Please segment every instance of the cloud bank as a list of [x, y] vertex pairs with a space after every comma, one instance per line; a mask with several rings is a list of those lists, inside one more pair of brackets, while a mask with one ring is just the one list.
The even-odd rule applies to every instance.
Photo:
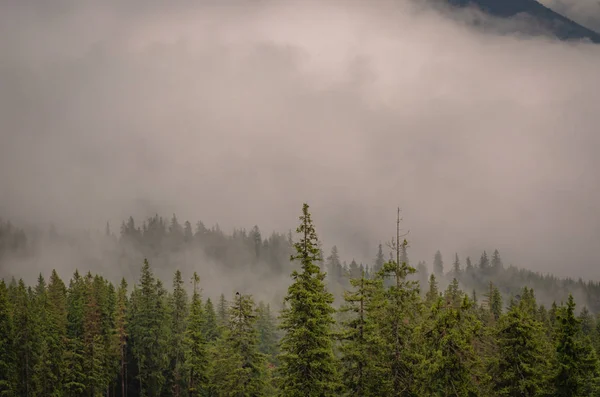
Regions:
[[376, 246], [394, 233], [396, 205], [403, 209], [405, 227], [411, 230], [411, 257], [430, 261], [438, 247], [449, 258], [454, 252], [477, 257], [483, 249], [499, 249], [508, 263], [562, 275], [598, 278], [596, 243], [600, 238], [598, 132], [600, 121], [600, 46], [480, 32], [468, 26], [468, 18], [448, 18], [443, 10], [408, 1], [336, 2], [208, 1], [196, 6], [186, 2], [52, 2], [11, 0], [0, 5], [0, 214], [21, 223], [54, 222], [65, 227], [101, 228], [108, 219], [113, 224], [130, 215], [139, 218], [158, 213], [229, 228], [259, 225], [263, 231], [295, 228], [302, 201], [312, 205], [317, 229], [327, 248], [336, 243], [345, 258], [366, 261], [374, 257]]

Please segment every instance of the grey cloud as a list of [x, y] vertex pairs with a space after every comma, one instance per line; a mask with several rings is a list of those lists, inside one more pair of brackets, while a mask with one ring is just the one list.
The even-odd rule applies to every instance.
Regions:
[[438, 247], [449, 258], [454, 251], [474, 257], [498, 247], [509, 263], [560, 274], [597, 277], [595, 242], [600, 236], [598, 225], [597, 127], [600, 123], [597, 105], [600, 99], [600, 51], [596, 45], [559, 43], [546, 38], [527, 39], [513, 35], [497, 36], [477, 32], [462, 21], [408, 2], [288, 2], [233, 2], [231, 6], [178, 4], [171, 6], [90, 2], [73, 6], [66, 2], [52, 8], [39, 2], [9, 2], [1, 6], [0, 23], [6, 33], [0, 37], [0, 211], [5, 217], [24, 222], [51, 222], [76, 227], [102, 227], [108, 219], [113, 225], [130, 214], [140, 218], [156, 212], [229, 228], [259, 224], [263, 231], [294, 229], [302, 201], [312, 203], [317, 229], [327, 248], [337, 243], [345, 259], [371, 260], [380, 241], [388, 240], [394, 229], [395, 206], [403, 207], [406, 228], [411, 230], [411, 257], [430, 261]]

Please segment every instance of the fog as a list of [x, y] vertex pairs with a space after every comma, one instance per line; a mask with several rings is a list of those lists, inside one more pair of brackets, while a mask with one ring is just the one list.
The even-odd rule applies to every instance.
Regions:
[[[598, 157], [600, 114], [600, 47], [589, 44], [559, 42], [549, 38], [487, 33], [469, 27], [470, 10], [448, 17], [446, 9], [407, 1], [336, 2], [206, 1], [199, 5], [181, 1], [165, 3], [142, 1], [116, 2], [23, 1], [9, 0], [0, 4], [0, 216], [17, 224], [55, 224], [60, 228], [102, 229], [108, 220], [115, 227], [130, 214], [140, 220], [155, 213], [218, 225], [225, 230], [258, 224], [265, 233], [295, 229], [303, 201], [308, 202], [326, 251], [336, 243], [345, 260], [372, 261], [378, 242], [389, 240], [395, 230], [395, 208], [402, 207], [405, 229], [410, 229], [411, 259], [431, 261], [439, 248], [449, 264], [453, 252], [478, 258], [481, 251], [499, 249], [506, 263], [563, 276], [600, 278], [596, 248], [600, 235]], [[50, 259], [45, 266], [61, 266]], [[495, 21], [499, 27], [513, 22]]]

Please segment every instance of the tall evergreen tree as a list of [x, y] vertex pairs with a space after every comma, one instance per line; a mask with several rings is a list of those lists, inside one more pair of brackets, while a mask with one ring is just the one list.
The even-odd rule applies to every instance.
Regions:
[[373, 313], [377, 311], [377, 299], [376, 294], [381, 291], [381, 279], [368, 280], [364, 273], [358, 278], [351, 279], [350, 282], [353, 287], [353, 291], [345, 291], [344, 298], [346, 303], [340, 311], [351, 314], [342, 324], [343, 328], [341, 335], [342, 347], [341, 345], [344, 383], [348, 396], [379, 396], [384, 390], [381, 380], [386, 373], [386, 369], [382, 367], [380, 357], [383, 350], [383, 341], [378, 335], [376, 322]]
[[64, 360], [66, 354], [67, 328], [67, 292], [65, 284], [60, 278], [55, 270], [53, 270], [50, 279], [47, 292], [48, 306], [47, 311], [47, 319], [48, 323], [45, 338], [49, 356], [51, 360], [50, 368], [52, 384], [48, 384], [48, 388], [52, 391], [47, 395], [52, 396], [61, 396], [66, 370]]
[[226, 327], [228, 322], [228, 303], [226, 299], [224, 294], [222, 293], [219, 298], [218, 304], [217, 307], [217, 322], [219, 327]]
[[219, 355], [214, 367], [225, 368], [232, 368], [233, 370], [221, 374], [215, 378], [215, 385], [222, 394], [229, 396], [263, 396], [266, 388], [265, 380], [266, 356], [258, 351], [258, 337], [256, 327], [256, 313], [251, 296], [243, 295], [238, 292], [233, 300], [229, 310], [229, 325], [225, 337], [227, 356]]
[[544, 346], [546, 340], [541, 323], [527, 310], [527, 304], [521, 300], [521, 304], [512, 307], [498, 322], [495, 334], [498, 346], [497, 357], [497, 367], [493, 377], [494, 388], [499, 396], [530, 396], [530, 397], [547, 395], [549, 390], [547, 385], [550, 365]]
[[453, 265], [453, 277], [459, 279], [460, 279], [461, 273], [462, 273], [461, 264], [457, 253], [455, 253], [455, 259]]
[[589, 339], [580, 337], [580, 324], [574, 313], [575, 309], [575, 301], [570, 293], [567, 304], [559, 308], [557, 318], [557, 336], [556, 355], [558, 366], [555, 376], [553, 377], [554, 395], [560, 397], [590, 396], [598, 393], [598, 361]]
[[484, 273], [490, 272], [489, 271], [490, 267], [490, 263], [486, 252], [485, 250], [481, 256], [479, 263], [479, 269]]
[[189, 396], [201, 396], [205, 394], [208, 389], [208, 376], [209, 366], [207, 349], [205, 336], [203, 332], [204, 324], [204, 316], [199, 287], [199, 276], [194, 272], [193, 279], [194, 290], [190, 310], [190, 314], [187, 326], [185, 343], [186, 341], [186, 364], [188, 371], [188, 386]]
[[275, 359], [278, 353], [278, 340], [276, 320], [271, 311], [270, 305], [260, 302], [257, 309], [257, 318], [256, 325], [258, 336], [258, 347], [259, 351], [267, 356], [268, 360], [272, 363], [276, 361]]
[[167, 383], [167, 391], [172, 393], [173, 397], [178, 397], [185, 394], [186, 386], [186, 377], [184, 372], [185, 362], [185, 354], [184, 339], [187, 327], [188, 307], [188, 299], [181, 273], [178, 269], [175, 273], [173, 281], [173, 293], [171, 299], [171, 327], [169, 349], [168, 348], [170, 363], [166, 373]]
[[410, 336], [413, 332], [420, 309], [420, 300], [418, 283], [407, 279], [408, 276], [415, 273], [415, 269], [400, 260], [402, 250], [401, 245], [408, 246], [407, 240], [401, 241], [400, 228], [400, 209], [398, 209], [396, 239], [391, 243], [397, 258], [386, 263], [379, 275], [383, 280], [389, 280], [389, 285], [383, 293], [383, 303], [379, 311], [378, 322], [381, 334], [385, 344], [384, 349], [387, 355], [386, 359], [386, 365], [390, 370], [389, 378], [391, 383], [391, 391], [385, 394], [396, 396], [406, 395], [406, 393], [414, 393], [414, 364], [416, 359], [413, 341]]
[[119, 376], [121, 397], [125, 397], [127, 393], [126, 387], [127, 383], [127, 324], [127, 311], [128, 305], [127, 290], [128, 286], [124, 277], [121, 281], [117, 294], [117, 305], [115, 313], [115, 332], [119, 361]]
[[8, 396], [15, 395], [15, 377], [16, 361], [15, 352], [13, 348], [13, 323], [8, 296], [8, 292], [4, 280], [0, 280], [0, 396]]
[[[472, 344], [481, 326], [481, 325], [470, 310], [472, 303], [463, 293], [457, 296], [451, 284], [445, 294], [445, 298], [439, 297], [430, 312], [430, 318], [424, 329], [423, 336], [425, 341], [424, 358], [419, 363], [419, 395], [438, 396], [473, 396], [481, 394], [477, 390], [478, 385], [473, 381], [478, 371], [479, 359]], [[460, 301], [458, 305], [454, 304], [456, 300]]]
[[381, 270], [385, 262], [385, 259], [382, 248], [382, 244], [378, 244], [378, 250], [373, 268], [373, 272], [376, 273]]
[[434, 273], [436, 277], [441, 278], [444, 274], [443, 260], [442, 257], [441, 253], [438, 249], [434, 257], [433, 267]]
[[155, 278], [146, 259], [142, 268], [139, 288], [139, 292], [133, 296], [134, 302], [132, 309], [129, 334], [132, 342], [132, 351], [137, 362], [140, 397], [156, 397], [161, 395], [165, 380], [163, 371], [167, 366], [168, 321], [164, 291], [161, 284]]
[[204, 307], [204, 312], [203, 333], [207, 342], [212, 342], [217, 339], [220, 335], [220, 330], [218, 326], [217, 317], [213, 304], [210, 298], [207, 298]]
[[280, 356], [281, 394], [292, 397], [335, 396], [339, 391], [340, 382], [337, 371], [337, 364], [333, 352], [333, 337], [331, 328], [334, 322], [333, 296], [327, 292], [324, 282], [325, 275], [314, 262], [318, 260], [318, 239], [312, 221], [308, 205], [304, 203], [300, 219], [301, 223], [297, 230], [301, 237], [294, 245], [296, 252], [290, 259], [300, 261], [301, 271], [292, 271], [293, 282], [288, 289], [288, 293], [284, 300], [286, 307], [281, 314], [281, 327], [285, 332], [280, 345], [281, 352]]
[[503, 263], [500, 257], [499, 251], [496, 248], [493, 253], [491, 261], [491, 265], [490, 265], [493, 272], [497, 273], [503, 270]]

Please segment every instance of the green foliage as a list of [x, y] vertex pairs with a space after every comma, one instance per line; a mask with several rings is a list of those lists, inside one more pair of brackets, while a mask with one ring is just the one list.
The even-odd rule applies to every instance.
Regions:
[[495, 334], [498, 347], [497, 362], [493, 378], [494, 388], [499, 396], [542, 396], [548, 394], [548, 379], [550, 368], [550, 360], [545, 348], [549, 342], [544, 332], [542, 323], [535, 318], [530, 306], [530, 302], [526, 299], [522, 299], [520, 305], [516, 305], [501, 317], [496, 327]]
[[[67, 287], [54, 270], [47, 281], [41, 273], [33, 286], [12, 279], [8, 286], [0, 279], [0, 396], [48, 397], [313, 396], [600, 396], [600, 377], [597, 355], [600, 348], [600, 322], [596, 316], [598, 283], [558, 279], [504, 266], [496, 249], [489, 260], [485, 251], [475, 268], [467, 256], [464, 269], [456, 254], [450, 271], [444, 274], [441, 253], [437, 252], [431, 278], [424, 262], [418, 262], [418, 272], [408, 264], [408, 245], [400, 234], [400, 218], [389, 261], [385, 261], [381, 243], [372, 266], [342, 261], [335, 245], [325, 262], [308, 209], [304, 204], [296, 243], [286, 236], [263, 239], [258, 227], [227, 236], [217, 227], [208, 229], [201, 223], [194, 234], [188, 221], [182, 226], [174, 215], [169, 222], [156, 216], [137, 228], [132, 219], [122, 227], [122, 242], [137, 244], [152, 255], [178, 251], [191, 244], [201, 244], [209, 258], [227, 258], [233, 245], [250, 251], [239, 257], [254, 271], [265, 262], [270, 272], [282, 270], [274, 265], [293, 248], [290, 283], [278, 323], [269, 303], [260, 301], [257, 307], [250, 295], [237, 294], [228, 302], [222, 293], [214, 306], [210, 299], [202, 300], [198, 274], [194, 274], [191, 301], [180, 271], [175, 272], [169, 293], [154, 276], [146, 260], [140, 278], [129, 294], [125, 278], [117, 288], [100, 275], [74, 273]], [[588, 305], [576, 316], [573, 296], [563, 305], [539, 305], [535, 296], [563, 298], [576, 285]], [[334, 297], [344, 298], [339, 311], [333, 309]], [[108, 228], [104, 238], [114, 239]]]
[[364, 271], [360, 277], [349, 280], [354, 291], [346, 291], [344, 298], [346, 303], [341, 309], [341, 313], [346, 313], [350, 315], [348, 319], [342, 322], [341, 342], [342, 364], [344, 385], [348, 396], [378, 396], [384, 391], [382, 378], [386, 370], [382, 367], [381, 362], [378, 358], [382, 356], [383, 340], [379, 337], [376, 319], [378, 299], [376, 294], [381, 294], [383, 288], [380, 279], [371, 280], [366, 278]]
[[199, 281], [198, 275], [194, 273], [193, 279], [194, 290], [190, 310], [190, 315], [187, 324], [187, 328], [185, 336], [185, 349], [186, 366], [188, 374], [187, 378], [188, 390], [190, 396], [202, 396], [208, 388], [208, 372], [209, 368], [208, 355], [205, 336], [203, 332], [205, 322], [203, 308], [198, 285]]
[[256, 328], [258, 335], [258, 348], [260, 352], [266, 355], [270, 363], [275, 364], [277, 363], [278, 346], [279, 338], [277, 330], [276, 318], [273, 315], [269, 304], [265, 304], [260, 302], [257, 309], [257, 315]]
[[472, 303], [466, 295], [456, 292], [451, 285], [443, 298], [439, 297], [430, 312], [428, 318], [418, 332], [423, 335], [425, 345], [421, 350], [421, 358], [418, 365], [418, 371], [419, 395], [440, 396], [473, 396], [478, 395], [478, 386], [475, 381], [480, 360], [475, 351], [473, 343], [482, 325], [470, 311]]
[[8, 297], [8, 291], [3, 280], [0, 283], [0, 396], [9, 396], [14, 395], [15, 390], [15, 373], [16, 365], [12, 339], [14, 334], [12, 317], [10, 303]]
[[139, 382], [140, 396], [145, 397], [153, 397], [161, 394], [165, 382], [164, 371], [168, 364], [168, 329], [169, 321], [167, 307], [167, 302], [162, 284], [155, 279], [149, 265], [146, 260], [142, 269], [139, 287], [136, 294], [132, 296], [132, 307], [129, 331], [133, 354], [137, 364], [138, 372], [137, 378]]
[[292, 271], [293, 282], [289, 287], [285, 299], [286, 307], [281, 314], [281, 328], [285, 333], [281, 341], [280, 394], [291, 397], [334, 396], [339, 392], [340, 382], [337, 371], [337, 363], [333, 353], [333, 337], [331, 328], [334, 323], [333, 295], [327, 292], [324, 282], [325, 275], [315, 263], [319, 259], [318, 240], [307, 205], [303, 204], [301, 223], [297, 230], [301, 240], [294, 244], [296, 254], [290, 259], [300, 261], [301, 271]]
[[207, 342], [212, 342], [216, 340], [220, 335], [220, 330], [218, 325], [217, 318], [213, 303], [209, 297], [206, 301], [204, 308], [204, 314], [205, 318], [203, 327], [203, 333], [205, 336]]
[[595, 395], [598, 391], [598, 361], [595, 352], [592, 347], [589, 338], [581, 335], [580, 324], [574, 313], [575, 305], [574, 298], [570, 294], [567, 303], [560, 307], [557, 314], [557, 342], [556, 349], [557, 369], [553, 378], [554, 396], [568, 397]]

